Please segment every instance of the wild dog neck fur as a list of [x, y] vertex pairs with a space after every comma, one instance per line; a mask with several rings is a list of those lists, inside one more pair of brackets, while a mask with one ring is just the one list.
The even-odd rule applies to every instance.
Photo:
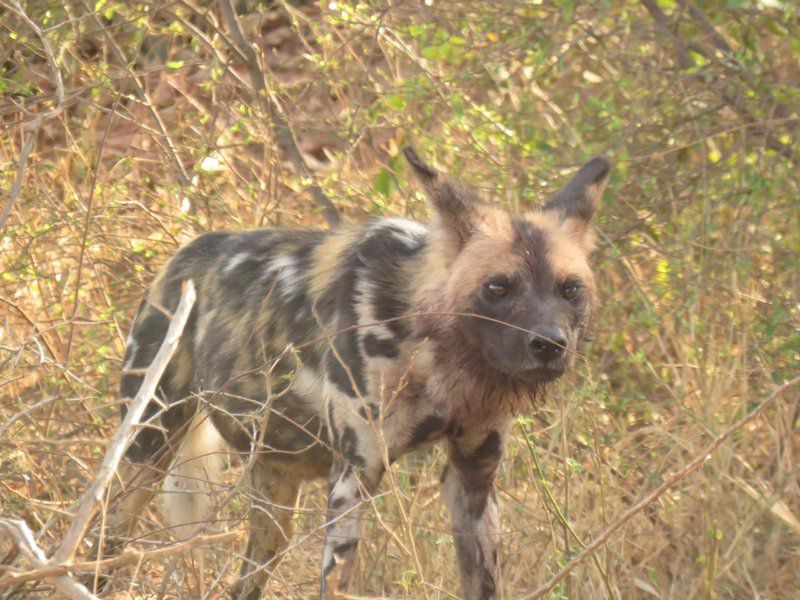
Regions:
[[[610, 167], [604, 159], [591, 160], [543, 209], [516, 216], [481, 202], [474, 193], [438, 173], [407, 148], [408, 161], [426, 189], [435, 215], [428, 226], [402, 219], [386, 218], [332, 232], [267, 230], [204, 234], [181, 249], [151, 286], [135, 320], [124, 358], [121, 396], [133, 397], [161, 342], [184, 280], [194, 279], [199, 297], [178, 349], [160, 383], [160, 400], [148, 407], [148, 422], [129, 449], [127, 457], [157, 473], [159, 465], [183, 465], [172, 474], [171, 488], [197, 488], [198, 472], [210, 478], [216, 469], [210, 439], [214, 429], [238, 452], [259, 452], [250, 476], [254, 499], [246, 557], [234, 596], [258, 599], [291, 536], [291, 512], [302, 479], [329, 477], [329, 516], [322, 562], [321, 596], [349, 587], [364, 500], [374, 493], [388, 464], [421, 444], [447, 439], [449, 460], [442, 478], [442, 496], [450, 508], [464, 598], [493, 598], [496, 594], [498, 519], [493, 484], [513, 414], [529, 407], [533, 395], [571, 364], [593, 305], [595, 287], [587, 259], [592, 247], [592, 219]], [[111, 524], [128, 526], [150, 497], [139, 493], [120, 505]], [[185, 508], [185, 523], [209, 518]]]

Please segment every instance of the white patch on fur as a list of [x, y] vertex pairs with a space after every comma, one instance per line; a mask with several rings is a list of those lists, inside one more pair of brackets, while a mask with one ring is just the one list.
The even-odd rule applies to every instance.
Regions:
[[330, 496], [330, 502], [332, 503], [343, 498], [348, 500], [351, 504], [359, 499], [358, 483], [355, 477], [350, 472], [346, 474], [342, 474], [333, 486]]
[[276, 277], [278, 283], [277, 290], [281, 298], [285, 299], [290, 298], [300, 291], [300, 282], [301, 276], [298, 270], [298, 264], [296, 259], [290, 255], [283, 255], [268, 264], [264, 272], [264, 278]]
[[393, 235], [403, 243], [407, 248], [411, 249], [418, 248], [428, 233], [427, 227], [419, 222], [397, 217], [390, 217], [378, 221], [376, 227], [379, 228], [389, 227], [393, 229]]
[[163, 484], [164, 512], [175, 536], [180, 539], [187, 539], [207, 520], [213, 519], [214, 515], [210, 514], [213, 504], [213, 492], [220, 482], [223, 468], [223, 453], [226, 445], [207, 412], [201, 411], [194, 417], [175, 457]]
[[131, 334], [127, 343], [127, 347], [126, 352], [129, 351], [129, 357], [122, 366], [123, 373], [132, 367], [134, 363], [136, 357], [136, 353], [138, 349], [138, 344]]
[[236, 254], [228, 260], [223, 269], [222, 272], [223, 275], [228, 275], [234, 271], [241, 263], [245, 261], [250, 257], [250, 253], [246, 252], [241, 252]]
[[372, 325], [379, 322], [374, 310], [374, 300], [376, 293], [375, 284], [363, 271], [359, 271], [355, 287], [356, 294], [354, 299], [356, 312], [358, 316], [358, 323], [362, 325], [370, 325], [369, 327], [363, 327], [359, 332], [359, 336], [362, 337], [368, 334], [372, 334], [383, 341], [385, 340], [394, 341], [394, 335], [389, 329], [386, 324], [380, 324]]
[[324, 381], [322, 375], [315, 370], [308, 367], [300, 367], [296, 374], [292, 384], [292, 390], [302, 399], [310, 404], [316, 411], [320, 410], [321, 402], [324, 391]]

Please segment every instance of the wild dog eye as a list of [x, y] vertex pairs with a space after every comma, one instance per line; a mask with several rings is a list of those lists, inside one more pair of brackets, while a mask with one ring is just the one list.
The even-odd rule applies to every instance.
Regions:
[[495, 297], [503, 297], [507, 295], [508, 291], [507, 287], [500, 284], [490, 283], [486, 285], [490, 294]]
[[509, 293], [511, 286], [511, 282], [504, 278], [497, 278], [489, 280], [485, 284], [485, 288], [489, 296], [496, 298], [503, 298]]
[[573, 283], [568, 283], [563, 286], [561, 292], [563, 297], [568, 300], [573, 300], [577, 298], [580, 292], [580, 285]]

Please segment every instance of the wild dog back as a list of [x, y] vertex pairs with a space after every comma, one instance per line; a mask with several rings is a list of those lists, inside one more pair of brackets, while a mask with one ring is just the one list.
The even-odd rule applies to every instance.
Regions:
[[[258, 598], [270, 569], [290, 538], [291, 512], [301, 479], [329, 477], [329, 517], [322, 566], [322, 595], [335, 571], [340, 589], [347, 589], [360, 528], [362, 500], [374, 493], [387, 466], [400, 455], [421, 444], [447, 438], [450, 460], [442, 478], [443, 496], [451, 511], [465, 597], [493, 598], [497, 565], [497, 510], [491, 489], [513, 413], [529, 407], [533, 395], [570, 365], [594, 303], [594, 283], [587, 259], [593, 243], [591, 223], [609, 168], [602, 158], [588, 163], [544, 209], [516, 216], [481, 202], [474, 193], [436, 172], [409, 149], [406, 155], [429, 195], [435, 215], [428, 226], [402, 219], [381, 219], [333, 232], [269, 230], [204, 234], [180, 250], [152, 285], [136, 317], [123, 362], [122, 395], [133, 396], [163, 337], [170, 312], [175, 309], [182, 280], [194, 279], [199, 297], [179, 348], [160, 384], [160, 401], [148, 408], [151, 426], [139, 432], [128, 457], [143, 465], [187, 459], [185, 449], [203, 447], [192, 438], [207, 434], [208, 428], [193, 427], [198, 414], [205, 415], [235, 450], [259, 453], [251, 483], [269, 510], [251, 510], [251, 534], [237, 592], [240, 597]], [[140, 502], [126, 509], [138, 513]]]

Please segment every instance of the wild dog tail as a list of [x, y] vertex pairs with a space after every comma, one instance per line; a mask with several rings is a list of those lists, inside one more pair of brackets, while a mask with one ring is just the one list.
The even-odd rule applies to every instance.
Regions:
[[[157, 386], [156, 395], [147, 405], [134, 439], [126, 454], [128, 459], [141, 464], [164, 464], [196, 411], [197, 400], [195, 395], [192, 343], [196, 318], [191, 314], [178, 345]], [[170, 323], [170, 313], [177, 309], [179, 295], [165, 293], [164, 277], [159, 277], [152, 285], [145, 300], [141, 304], [126, 345], [120, 384], [120, 397], [127, 399], [134, 398], [143, 382], [146, 373], [164, 340]], [[127, 413], [124, 403], [121, 409], [123, 416]]]
[[199, 411], [191, 421], [169, 468], [163, 486], [165, 515], [172, 528], [173, 535], [181, 539], [187, 538], [194, 534], [198, 527], [212, 516], [213, 506], [213, 492], [220, 486], [224, 464], [224, 441], [206, 411]]
[[[222, 438], [199, 400], [194, 345], [198, 316], [198, 304], [194, 305], [177, 347], [158, 384], [157, 395], [146, 407], [140, 427], [126, 453], [126, 458], [133, 463], [149, 466], [159, 479], [165, 476], [166, 514], [182, 536], [191, 533], [194, 524], [205, 518], [212, 505], [207, 493], [219, 480], [222, 464], [220, 451], [225, 447]], [[183, 282], [191, 278], [195, 283], [199, 299], [203, 296], [204, 280], [213, 262], [221, 254], [229, 233], [207, 233], [196, 238], [177, 252], [151, 284], [137, 314], [127, 343], [122, 368], [120, 394], [121, 398], [133, 398], [141, 386], [146, 371], [154, 359], [167, 333], [171, 315], [177, 310]]]

